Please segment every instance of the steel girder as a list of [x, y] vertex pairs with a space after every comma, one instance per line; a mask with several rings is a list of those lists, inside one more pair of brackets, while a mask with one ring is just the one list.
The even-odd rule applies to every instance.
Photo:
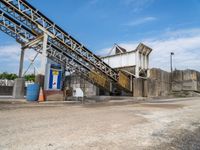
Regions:
[[13, 22], [13, 20], [6, 18], [9, 17], [0, 10], [0, 29], [7, 34], [16, 39], [19, 43], [23, 44], [30, 40], [34, 38], [29, 32], [25, 30], [18, 24]]
[[[35, 38], [34, 35], [33, 35], [25, 30], [20, 26], [13, 22], [9, 19], [8, 19], [4, 13], [0, 11], [0, 29], [4, 32], [17, 40], [20, 44], [24, 45], [26, 42], [31, 40]], [[48, 57], [56, 59], [58, 63], [66, 64], [72, 68], [72, 70], [75, 70], [83, 72], [84, 68], [80, 65], [76, 64], [77, 63], [72, 60], [74, 59], [70, 59], [64, 55], [62, 54], [64, 53], [59, 52], [48, 44], [47, 53]], [[42, 53], [42, 41], [39, 41], [39, 42], [28, 48], [34, 49], [36, 52]]]
[[[34, 50], [39, 53], [42, 53], [42, 45], [43, 45], [42, 41], [39, 41], [30, 47], [27, 47], [27, 41], [31, 42], [29, 41], [36, 39], [36, 37], [32, 34], [23, 29], [23, 27], [18, 24], [8, 16], [4, 13], [1, 10], [0, 13], [0, 30], [17, 40], [19, 43], [25, 46], [25, 47], [22, 48], [29, 48]], [[87, 80], [92, 83], [103, 88], [106, 88], [99, 85], [93, 81], [89, 78], [88, 77], [89, 71], [90, 73], [89, 69], [84, 69], [86, 68], [81, 65], [83, 64], [78, 64], [74, 59], [67, 57], [61, 52], [51, 46], [52, 45], [48, 43], [47, 50], [47, 57], [54, 61], [63, 65], [65, 69], [66, 70], [70, 72], [75, 72], [79, 74]]]
[[51, 42], [55, 45], [56, 45], [61, 49], [70, 53], [73, 57], [77, 57], [78, 61], [82, 64], [84, 63], [87, 66], [92, 70], [100, 71], [114, 81], [118, 81], [118, 73], [101, 60], [100, 58], [95, 55], [84, 46], [77, 41], [71, 36], [54, 23], [33, 7], [28, 3], [26, 1], [20, 0], [0, 0], [0, 9], [1, 9], [6, 12], [15, 19], [24, 24], [29, 29], [33, 31], [38, 34], [42, 34], [42, 32], [46, 32], [50, 35], [49, 38], [49, 42]]
[[[24, 27], [18, 24], [7, 15], [0, 10], [0, 28], [1, 30], [17, 40], [20, 44], [25, 45], [25, 43], [29, 42], [37, 38], [36, 37], [36, 36], [29, 32], [24, 29]], [[54, 46], [48, 43], [48, 50], [50, 50], [49, 55], [53, 56], [54, 57], [60, 58], [60, 61], [63, 61], [69, 59], [73, 60], [77, 63], [78, 61], [72, 58], [69, 57], [71, 56], [65, 56], [70, 54], [61, 52]], [[40, 41], [32, 47], [30, 47], [37, 51], [39, 50], [37, 49], [41, 49], [42, 43], [42, 41]], [[88, 69], [86, 70], [89, 70], [90, 69], [86, 67], [88, 66], [83, 67]], [[80, 64], [78, 65], [82, 66], [85, 64]]]
[[[61, 51], [63, 51], [61, 52], [70, 58], [73, 59], [78, 63], [82, 65], [84, 67], [90, 70], [93, 69], [93, 66], [85, 61], [80, 56], [76, 55], [71, 51], [67, 48], [55, 40], [53, 39], [49, 36], [48, 38], [48, 42], [53, 46], [58, 48], [56, 49], [60, 52]], [[24, 23], [25, 26], [21, 26], [26, 30], [27, 30], [31, 33], [37, 36], [39, 36], [43, 34], [43, 33], [44, 32], [39, 29], [33, 24], [32, 24], [26, 20], [19, 16], [17, 18], [19, 19], [20, 23]], [[0, 7], [4, 8], [2, 9], [5, 10], [7, 11], [5, 12], [13, 12], [3, 4], [2, 4], [0, 0]], [[17, 14], [15, 13], [11, 13], [11, 17], [12, 16], [14, 15], [16, 18]], [[31, 27], [32, 25], [32, 29], [30, 30], [28, 29], [30, 25]], [[12, 20], [12, 18], [9, 19]], [[14, 21], [16, 22], [15, 19]]]

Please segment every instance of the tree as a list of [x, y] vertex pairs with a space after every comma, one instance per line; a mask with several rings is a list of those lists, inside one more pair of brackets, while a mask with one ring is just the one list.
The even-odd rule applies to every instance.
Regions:
[[25, 75], [25, 77], [24, 77], [26, 81], [35, 81], [35, 75], [33, 74], [29, 74], [31, 75]]
[[[16, 74], [4, 72], [2, 73], [0, 73], [0, 79], [14, 80], [18, 77]], [[35, 81], [35, 75], [33, 74], [29, 74], [31, 75], [25, 75], [24, 77], [26, 81]]]
[[12, 74], [10, 74], [6, 72], [4, 72], [0, 74], [0, 79], [4, 79], [13, 80], [17, 78], [18, 76], [15, 74], [10, 73]]

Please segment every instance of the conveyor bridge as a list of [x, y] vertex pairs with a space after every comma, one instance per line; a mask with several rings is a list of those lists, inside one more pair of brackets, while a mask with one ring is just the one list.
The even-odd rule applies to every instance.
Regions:
[[[93, 53], [86, 47], [71, 36], [60, 27], [35, 8], [25, 0], [0, 0], [0, 30], [4, 32], [10, 36], [16, 39], [17, 42], [21, 44], [23, 48], [28, 48], [33, 49], [38, 52], [42, 54], [45, 46], [45, 49], [47, 57], [63, 65], [67, 69], [73, 70], [82, 75], [94, 84], [107, 90], [111, 92], [115, 88], [129, 92], [133, 91], [132, 90], [132, 86], [129, 77], [123, 73], [115, 70], [109, 66], [100, 58]], [[46, 41], [46, 44], [43, 42]]]

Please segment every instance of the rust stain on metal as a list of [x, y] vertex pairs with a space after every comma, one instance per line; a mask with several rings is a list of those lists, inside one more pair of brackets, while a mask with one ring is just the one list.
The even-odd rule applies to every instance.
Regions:
[[130, 81], [129, 77], [125, 75], [125, 74], [120, 71], [119, 73], [119, 77], [118, 81], [119, 85], [120, 85], [124, 88], [125, 88], [130, 91], [131, 91], [130, 82]]
[[96, 72], [91, 71], [90, 73], [89, 71], [89, 77], [90, 79], [103, 87], [107, 88], [106, 87], [106, 81], [107, 81], [105, 77], [102, 75]]

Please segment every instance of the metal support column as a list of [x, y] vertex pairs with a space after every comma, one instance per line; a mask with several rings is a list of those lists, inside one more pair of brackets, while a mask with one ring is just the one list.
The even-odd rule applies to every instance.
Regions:
[[45, 86], [45, 81], [46, 83], [45, 78], [46, 80], [45, 76], [46, 72], [47, 60], [47, 47], [48, 35], [44, 32], [43, 38], [42, 51], [41, 60], [40, 73], [37, 75], [35, 80], [37, 81], [34, 81], [40, 85], [40, 88], [41, 86], [44, 90]]
[[23, 99], [24, 97], [24, 91], [25, 93], [24, 89], [25, 85], [25, 81], [23, 77], [23, 72], [24, 56], [25, 50], [23, 47], [21, 50], [20, 60], [19, 69], [19, 75], [18, 73], [19, 78], [15, 79], [15, 82], [13, 88], [13, 98], [16, 99]]
[[171, 52], [170, 55], [170, 62], [171, 76], [171, 92], [173, 89], [173, 58], [174, 52]]
[[138, 78], [139, 78], [139, 68], [141, 60], [140, 59], [140, 55], [138, 51], [136, 53], [136, 62], [135, 73], [135, 77]]
[[25, 50], [25, 49], [22, 48], [21, 51], [20, 59], [19, 70], [19, 75], [18, 73], [19, 78], [22, 78], [23, 72], [24, 56]]
[[40, 70], [41, 74], [41, 75], [45, 75], [46, 70], [47, 58], [47, 44], [48, 36], [45, 32], [44, 34], [43, 39], [43, 46], [41, 60], [41, 72]]

